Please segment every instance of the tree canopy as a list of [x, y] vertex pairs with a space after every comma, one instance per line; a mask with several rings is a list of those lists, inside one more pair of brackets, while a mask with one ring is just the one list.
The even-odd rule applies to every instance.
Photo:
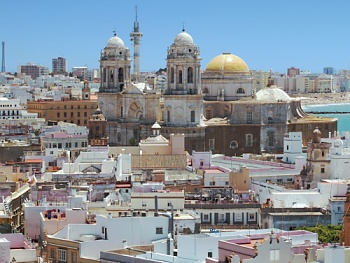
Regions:
[[303, 230], [305, 230], [316, 233], [318, 234], [318, 238], [320, 243], [339, 243], [339, 242], [340, 231], [343, 231], [343, 226], [341, 225], [321, 225], [319, 224], [313, 227], [302, 227], [298, 229]]

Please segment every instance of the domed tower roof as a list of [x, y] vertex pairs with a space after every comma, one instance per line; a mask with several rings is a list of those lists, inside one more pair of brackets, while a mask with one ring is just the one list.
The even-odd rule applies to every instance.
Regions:
[[208, 64], [205, 70], [207, 72], [213, 72], [232, 73], [249, 73], [249, 69], [247, 65], [244, 60], [237, 56], [230, 53], [224, 53], [222, 54], [217, 56], [212, 59]]
[[177, 35], [174, 41], [174, 44], [179, 46], [182, 45], [194, 45], [194, 42], [192, 36], [186, 32], [185, 33], [185, 29], [183, 29], [182, 32]]
[[114, 36], [109, 39], [107, 43], [106, 48], [124, 48], [125, 46], [123, 40], [120, 38], [115, 34], [114, 35]]
[[320, 143], [321, 141], [321, 132], [318, 128], [317, 126], [316, 128], [313, 132], [312, 142], [315, 143]]
[[269, 87], [265, 87], [265, 88], [258, 91], [255, 96], [257, 101], [271, 102], [272, 101], [282, 101], [287, 102], [291, 101], [291, 99], [289, 95], [281, 89], [277, 87], [274, 85], [273, 85]]

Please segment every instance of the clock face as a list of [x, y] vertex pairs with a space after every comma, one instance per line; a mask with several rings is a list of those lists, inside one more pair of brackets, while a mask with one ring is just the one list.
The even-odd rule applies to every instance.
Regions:
[[184, 118], [183, 114], [184, 116], [184, 112], [183, 108], [179, 107], [178, 106], [175, 110], [175, 114], [178, 116], [183, 116]]

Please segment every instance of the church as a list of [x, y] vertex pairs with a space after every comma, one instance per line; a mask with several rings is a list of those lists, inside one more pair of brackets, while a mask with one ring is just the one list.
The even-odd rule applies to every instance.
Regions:
[[124, 42], [115, 34], [109, 39], [105, 48], [100, 53], [100, 67], [101, 77], [98, 98], [99, 107], [107, 121], [108, 144], [114, 146], [138, 145], [139, 141], [146, 138], [152, 134], [152, 125], [156, 122], [162, 126], [162, 135], [167, 138], [172, 134], [185, 134], [185, 148], [190, 154], [193, 150], [200, 151], [210, 151], [231, 156], [247, 153], [257, 153], [265, 152], [278, 153], [283, 152], [283, 138], [289, 131], [302, 131], [304, 146], [311, 139], [313, 130], [317, 127], [323, 132], [324, 137], [337, 130], [337, 118], [321, 118], [306, 114], [302, 109], [300, 99], [292, 98], [281, 89], [275, 86], [271, 81], [267, 87], [257, 92], [253, 88], [252, 74], [244, 60], [237, 56], [230, 53], [223, 53], [213, 58], [208, 64], [205, 69], [201, 71], [201, 63], [200, 48], [196, 45], [191, 35], [183, 29], [174, 39], [173, 43], [168, 47], [166, 59], [167, 69], [167, 84], [164, 92], [160, 92], [146, 83], [139, 80], [139, 47], [141, 34], [136, 20], [132, 34], [134, 42], [134, 74], [130, 73], [132, 60], [129, 48], [125, 46]]

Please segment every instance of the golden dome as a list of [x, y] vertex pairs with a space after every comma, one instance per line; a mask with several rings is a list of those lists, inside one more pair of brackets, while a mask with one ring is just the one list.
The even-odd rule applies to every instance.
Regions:
[[205, 70], [205, 71], [210, 72], [234, 73], [243, 73], [241, 72], [248, 73], [249, 69], [247, 65], [244, 61], [244, 60], [237, 56], [230, 53], [224, 53], [222, 54], [217, 56], [210, 61], [207, 66]]

